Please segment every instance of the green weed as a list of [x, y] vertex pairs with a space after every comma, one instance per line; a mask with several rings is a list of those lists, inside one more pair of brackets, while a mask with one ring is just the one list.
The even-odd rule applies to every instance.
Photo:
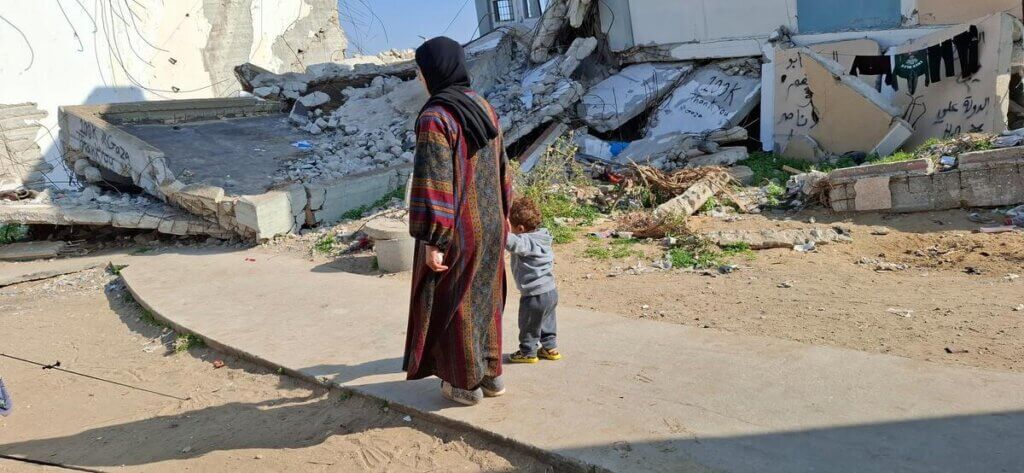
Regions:
[[542, 217], [542, 225], [552, 233], [556, 244], [565, 244], [573, 241], [578, 237], [579, 226], [592, 224], [599, 215], [598, 210], [592, 206], [580, 204], [572, 190], [580, 187], [592, 185], [583, 168], [575, 159], [577, 147], [573, 142], [571, 132], [559, 138], [544, 154], [528, 175], [520, 172], [517, 163], [512, 163], [512, 172], [515, 177], [517, 194], [537, 201]]
[[174, 343], [174, 351], [177, 353], [182, 353], [194, 348], [200, 348], [206, 345], [200, 337], [190, 333], [185, 334], [178, 334], [178, 335]]
[[742, 243], [725, 245], [720, 248], [704, 240], [691, 239], [680, 246], [669, 250], [666, 255], [672, 263], [673, 267], [680, 268], [706, 269], [717, 268], [727, 264], [735, 258], [743, 257], [749, 260], [756, 257], [749, 245]]
[[336, 242], [335, 234], [327, 234], [317, 240], [313, 247], [315, 251], [324, 254], [330, 254], [333, 250], [334, 246]]
[[23, 240], [27, 237], [29, 228], [27, 225], [25, 225], [10, 223], [12, 224], [6, 224], [0, 225], [0, 244], [8, 244]]
[[786, 194], [786, 188], [774, 181], [769, 181], [765, 187], [765, 196], [770, 206], [779, 206]]
[[636, 239], [616, 239], [607, 244], [593, 243], [583, 250], [582, 256], [586, 258], [599, 260], [622, 259], [633, 257], [642, 257], [646, 254], [642, 251], [632, 247], [640, 241]]
[[393, 199], [398, 198], [404, 198], [406, 189], [404, 185], [403, 185], [390, 192], [371, 204], [362, 206], [348, 211], [342, 214], [342, 218], [346, 220], [355, 220], [360, 218], [367, 212], [373, 209], [385, 206]]

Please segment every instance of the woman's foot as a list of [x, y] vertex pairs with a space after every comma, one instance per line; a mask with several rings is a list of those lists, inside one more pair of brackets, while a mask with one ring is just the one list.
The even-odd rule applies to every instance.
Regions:
[[503, 380], [500, 376], [496, 377], [485, 376], [482, 381], [480, 387], [485, 397], [498, 397], [505, 394], [505, 388]]
[[483, 398], [483, 393], [482, 389], [478, 388], [474, 390], [466, 390], [457, 388], [445, 381], [442, 381], [441, 390], [443, 397], [463, 405], [472, 406], [481, 402]]
[[562, 358], [561, 354], [557, 348], [553, 348], [549, 349], [545, 348], [541, 348], [538, 352], [538, 357], [547, 360], [558, 360]]
[[519, 363], [528, 364], [537, 363], [539, 360], [537, 355], [529, 355], [522, 352], [522, 350], [519, 350], [509, 355], [509, 363]]

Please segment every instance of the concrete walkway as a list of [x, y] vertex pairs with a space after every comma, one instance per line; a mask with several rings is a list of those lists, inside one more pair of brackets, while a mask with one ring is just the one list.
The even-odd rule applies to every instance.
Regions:
[[[302, 375], [322, 379], [421, 412], [549, 452], [568, 461], [620, 471], [849, 472], [1021, 471], [1024, 467], [1024, 375], [947, 366], [892, 357], [631, 319], [565, 307], [559, 310], [560, 345], [566, 356], [561, 362], [507, 366], [508, 395], [473, 408], [455, 407], [438, 396], [438, 380], [406, 382], [400, 370], [406, 322], [408, 285], [401, 280], [352, 275], [290, 257], [250, 252], [207, 255], [169, 254], [136, 259], [122, 274], [135, 297], [159, 316], [212, 342]], [[515, 316], [505, 317], [505, 352], [514, 350]]]

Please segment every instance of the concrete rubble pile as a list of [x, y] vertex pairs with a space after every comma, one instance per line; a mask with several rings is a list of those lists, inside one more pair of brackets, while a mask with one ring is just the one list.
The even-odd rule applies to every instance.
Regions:
[[[1021, 22], [1008, 14], [991, 15], [972, 23], [930, 29], [925, 36], [899, 36], [900, 40], [844, 37], [833, 40], [792, 35], [785, 27], [762, 39], [730, 43], [732, 49], [717, 49], [714, 41], [612, 48], [605, 12], [614, 6], [588, 0], [552, 0], [532, 28], [518, 23], [492, 30], [465, 47], [475, 89], [488, 99], [500, 116], [505, 144], [528, 173], [548, 148], [570, 130], [579, 149], [577, 159], [613, 173], [644, 166], [667, 176], [713, 166], [715, 179], [679, 191], [672, 213], [690, 214], [733, 182], [753, 183], [754, 172], [742, 165], [757, 142], [763, 150], [825, 166], [848, 159], [861, 163], [939, 138], [976, 130], [998, 133], [1006, 129], [1006, 107], [997, 107], [992, 97], [1009, 97], [1009, 73], [1024, 70], [1021, 51]], [[109, 188], [133, 188], [146, 194], [145, 203], [122, 202], [125, 207], [155, 205], [193, 223], [157, 227], [190, 234], [229, 234], [260, 240], [334, 222], [388, 195], [407, 181], [415, 151], [414, 118], [428, 97], [416, 79], [413, 51], [388, 51], [381, 54], [310, 65], [300, 72], [273, 73], [254, 64], [241, 64], [233, 70], [242, 89], [256, 98], [123, 104], [95, 107], [63, 107], [61, 133], [68, 165], [84, 184]], [[876, 171], [862, 167], [798, 176], [789, 184], [789, 199], [802, 205], [817, 201], [838, 210], [915, 210], [967, 205], [1004, 205], [1020, 201], [1022, 148], [1009, 147], [994, 157], [952, 156], [953, 164], [936, 167], [935, 161], [946, 156], [895, 164]], [[881, 78], [850, 75], [853, 56], [910, 53], [962, 33], [975, 24], [987, 33], [981, 56], [992, 69], [974, 74], [977, 96], [961, 97], [952, 78], [929, 86], [921, 108], [880, 86]], [[91, 187], [77, 195], [55, 196], [47, 205], [80, 206], [114, 225], [120, 209]], [[1024, 145], [1024, 134], [1007, 133], [996, 141], [999, 146]], [[210, 143], [209, 158], [202, 156], [202, 143]], [[228, 156], [241, 162], [233, 168], [224, 163]], [[973, 187], [977, 185], [995, 189], [987, 194]]]

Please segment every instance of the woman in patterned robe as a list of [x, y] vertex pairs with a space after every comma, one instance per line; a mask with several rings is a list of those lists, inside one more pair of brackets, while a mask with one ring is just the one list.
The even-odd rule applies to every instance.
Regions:
[[506, 294], [503, 251], [506, 234], [506, 221], [511, 202], [511, 188], [498, 117], [485, 99], [470, 89], [462, 46], [447, 38], [434, 38], [417, 49], [416, 58], [422, 80], [432, 96], [420, 113], [416, 126], [417, 140], [410, 203], [410, 234], [417, 239], [414, 263], [409, 320], [403, 367], [409, 380], [435, 376], [442, 379], [442, 394], [451, 400], [469, 405], [476, 404], [485, 396], [497, 396], [504, 392], [501, 380], [501, 320]]

